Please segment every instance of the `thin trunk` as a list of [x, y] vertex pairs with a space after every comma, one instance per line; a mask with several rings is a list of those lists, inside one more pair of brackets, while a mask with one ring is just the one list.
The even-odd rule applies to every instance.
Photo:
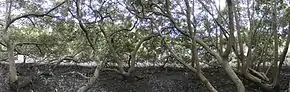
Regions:
[[91, 86], [95, 84], [96, 83], [100, 73], [99, 73], [102, 68], [103, 68], [105, 63], [106, 63], [106, 59], [105, 61], [101, 61], [97, 58], [98, 59], [94, 60], [95, 62], [99, 63], [95, 69], [94, 74], [91, 78], [90, 76], [90, 80], [89, 78], [88, 83], [78, 89], [77, 92], [87, 92]]
[[247, 61], [243, 62], [243, 71], [242, 69], [243, 73], [247, 73], [248, 71], [249, 66], [251, 66], [252, 60], [251, 61], [252, 57], [252, 39], [250, 38], [254, 37], [252, 35], [251, 29], [252, 31], [252, 19], [251, 21], [252, 17], [251, 19], [250, 5], [249, 7], [250, 3], [250, 0], [247, 0], [247, 12], [248, 16], [247, 14], [249, 21], [249, 25], [248, 38], [245, 39], [248, 39], [247, 43], [248, 49], [247, 53], [246, 60]]
[[112, 41], [111, 41], [106, 33], [102, 27], [103, 26], [99, 26], [99, 27], [101, 31], [104, 36], [105, 40], [106, 39], [109, 50], [112, 55], [113, 62], [115, 62], [119, 65], [118, 66], [120, 72], [118, 72], [125, 76], [129, 76], [128, 75], [127, 71], [126, 73], [123, 67], [123, 63], [120, 61], [119, 61], [117, 53], [114, 47], [113, 48], [113, 44]]
[[[187, 25], [187, 29], [188, 29], [191, 40], [191, 61], [192, 67], [195, 67], [195, 62], [197, 61], [197, 57], [195, 57], [195, 54], [197, 54], [196, 51], [196, 45], [194, 39], [195, 33], [195, 29], [194, 31], [191, 25], [191, 21], [192, 22], [191, 19], [191, 8], [189, 4], [189, 1], [188, 0], [184, 0], [186, 7], [186, 11]], [[194, 14], [194, 9], [193, 10], [193, 16]], [[193, 22], [194, 25], [196, 23], [194, 22]], [[194, 7], [194, 3], [193, 3], [193, 7]], [[194, 0], [192, 1], [194, 2]]]
[[[202, 73], [202, 72], [201, 68], [199, 64], [199, 60], [197, 54], [196, 44], [195, 37], [194, 37], [196, 33], [196, 29], [194, 25], [194, 31], [191, 25], [191, 8], [189, 4], [189, 1], [188, 0], [184, 0], [187, 8], [186, 10], [187, 24], [188, 31], [190, 32], [191, 42], [191, 59], [192, 67], [196, 67], [195, 66], [197, 67], [197, 71], [196, 71], [198, 75], [201, 80], [206, 86], [209, 90], [209, 91], [213, 92], [217, 92], [217, 91], [211, 84], [207, 79]], [[193, 23], [195, 26], [195, 21]], [[194, 4], [193, 2], [193, 6], [194, 8]], [[194, 15], [194, 12], [193, 10], [193, 14]], [[193, 16], [193, 18], [195, 17]], [[194, 3], [194, 0], [193, 1]]]
[[17, 79], [17, 72], [14, 60], [13, 50], [14, 52], [14, 46], [9, 40], [9, 38], [7, 44], [6, 42], [7, 46], [8, 55], [9, 67], [9, 71], [10, 83], [12, 83], [16, 81]]
[[77, 92], [87, 92], [87, 89], [88, 91], [90, 87], [96, 83], [99, 76], [99, 73], [102, 68], [104, 65], [105, 63], [106, 65], [106, 59], [104, 62], [100, 61], [99, 57], [97, 56], [97, 58], [96, 56], [95, 51], [96, 53], [96, 50], [93, 45], [90, 39], [89, 38], [88, 33], [88, 29], [87, 31], [82, 23], [81, 18], [82, 14], [81, 13], [81, 0], [77, 0], [76, 2], [77, 14], [77, 19], [79, 22], [79, 24], [81, 28], [85, 33], [86, 34], [86, 38], [88, 42], [90, 45], [90, 46], [93, 50], [91, 54], [93, 55], [89, 57], [95, 57], [94, 61], [97, 63], [99, 63], [95, 69], [94, 74], [93, 76], [89, 78], [88, 82], [83, 86], [78, 89]]
[[12, 0], [6, 0], [6, 6], [5, 21], [6, 21], [4, 30], [3, 34], [4, 33], [3, 39], [5, 42], [7, 46], [8, 55], [6, 56], [8, 56], [9, 66], [9, 77], [10, 83], [13, 83], [17, 81], [17, 72], [14, 60], [14, 54], [13, 56], [14, 47], [13, 43], [10, 39], [10, 35], [8, 31], [9, 29], [9, 23], [11, 22], [10, 13], [11, 15]]
[[219, 39], [218, 30], [216, 26], [215, 32], [216, 40], [215, 41], [217, 42], [215, 44], [217, 45], [215, 45], [218, 52], [222, 52], [220, 50]]
[[233, 0], [225, 0], [227, 1], [228, 9], [229, 23], [228, 27], [229, 25], [229, 38], [227, 42], [227, 46], [225, 51], [222, 56], [223, 57], [228, 57], [229, 55], [232, 51], [232, 46], [234, 46], [235, 39], [234, 34], [234, 22], [233, 9], [234, 5], [232, 1]]
[[225, 44], [222, 33], [220, 31], [219, 38], [219, 44], [220, 42], [219, 46], [220, 44], [219, 48], [220, 46], [219, 52], [221, 55], [224, 50], [224, 42]]
[[273, 3], [273, 8], [272, 6], [273, 10], [272, 10], [273, 12], [272, 27], [274, 34], [274, 59], [273, 63], [274, 61], [273, 67], [274, 71], [273, 75], [274, 73], [273, 80], [273, 85], [275, 85], [275, 87], [274, 87], [276, 91], [278, 90], [279, 92], [279, 84], [276, 84], [280, 82], [278, 82], [278, 78], [277, 78], [279, 74], [278, 73], [279, 69], [278, 64], [278, 43], [279, 45], [278, 40], [278, 34], [277, 25], [277, 21], [276, 23], [277, 19], [276, 18], [277, 14], [276, 9], [277, 11], [276, 6], [276, 0], [274, 0]]
[[[232, 79], [235, 84], [237, 88], [237, 91], [240, 92], [245, 92], [245, 88], [242, 82], [235, 73], [232, 69], [227, 61], [228, 61], [228, 57], [231, 51], [231, 47], [233, 46], [235, 41], [234, 32], [234, 18], [233, 14], [234, 8], [234, 4], [232, 0], [226, 0], [228, 7], [229, 23], [229, 37], [227, 45], [227, 49], [226, 50], [223, 54], [222, 59], [221, 61], [225, 62], [222, 64], [226, 70], [229, 74], [230, 78], [232, 78]], [[223, 61], [224, 60], [226, 61]]]
[[202, 73], [202, 72], [201, 70], [199, 74], [198, 71], [199, 70], [197, 70], [191, 66], [186, 63], [186, 61], [184, 61], [181, 57], [177, 56], [175, 51], [173, 51], [173, 48], [172, 50], [164, 40], [166, 38], [163, 37], [162, 39], [166, 48], [167, 48], [174, 58], [184, 66], [189, 69], [193, 72], [198, 73], [198, 75], [201, 80], [207, 87], [211, 92], [218, 92], [211, 84]]
[[[276, 70], [277, 73], [275, 77], [276, 81], [276, 84], [274, 84], [274, 90], [280, 90], [280, 82], [281, 78], [280, 80], [281, 76], [280, 74], [282, 67], [282, 66], [284, 62], [289, 48], [290, 40], [290, 21], [288, 21], [288, 35], [286, 43], [282, 53], [280, 57], [279, 64], [277, 71]], [[290, 92], [290, 90], [288, 91], [289, 92]]]
[[239, 52], [238, 59], [239, 57], [238, 64], [238, 69], [242, 68], [241, 67], [241, 63], [245, 62], [244, 61], [244, 51], [243, 44], [243, 40], [241, 36], [241, 33], [239, 21], [240, 21], [239, 18], [239, 2], [240, 1], [236, 0], [236, 5], [235, 3], [236, 6], [234, 10], [236, 11], [234, 12], [235, 14], [236, 27], [238, 40]]
[[131, 56], [131, 60], [129, 61], [130, 63], [129, 67], [130, 65], [130, 67], [128, 71], [129, 76], [133, 71], [135, 66], [136, 56], [137, 51], [138, 51], [142, 44], [143, 43], [148, 40], [149, 40], [154, 37], [156, 36], [154, 35], [152, 35], [144, 38], [140, 41], [139, 42], [136, 46], [133, 52], [132, 51], [130, 58]]

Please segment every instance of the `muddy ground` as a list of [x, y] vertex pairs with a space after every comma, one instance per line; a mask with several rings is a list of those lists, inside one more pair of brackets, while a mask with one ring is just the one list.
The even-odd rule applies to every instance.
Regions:
[[[167, 68], [157, 67], [147, 67], [145, 68], [136, 68], [135, 73], [139, 78], [131, 79], [125, 79], [120, 75], [114, 72], [110, 71], [101, 71], [99, 81], [87, 92], [208, 92], [204, 86], [198, 78], [196, 74], [191, 72], [187, 69], [181, 68], [165, 67]], [[76, 72], [78, 72], [87, 76], [92, 76], [95, 67], [88, 67], [72, 65], [64, 65], [56, 67], [53, 71], [51, 70], [55, 65], [42, 65], [22, 64], [17, 66], [19, 75], [33, 75], [32, 80], [32, 84], [23, 88], [22, 88], [17, 91], [24, 92], [76, 92], [77, 89], [86, 83], [87, 79], [81, 76]], [[205, 75], [219, 92], [235, 92], [236, 90], [233, 84], [225, 73], [222, 68], [205, 68], [203, 70]], [[8, 69], [7, 65], [0, 64], [0, 92], [16, 92], [9, 88], [7, 79]], [[282, 74], [282, 81], [281, 79], [282, 86], [281, 90], [286, 90], [289, 82], [290, 76], [290, 67], [288, 68], [284, 68]], [[246, 83], [247, 92], [262, 92], [259, 87], [255, 86], [254, 84], [250, 83], [243, 79], [245, 85]]]

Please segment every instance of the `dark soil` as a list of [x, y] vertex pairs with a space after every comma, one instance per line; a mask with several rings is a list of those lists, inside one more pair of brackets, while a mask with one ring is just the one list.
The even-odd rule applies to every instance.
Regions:
[[[190, 72], [188, 69], [180, 68], [166, 67], [168, 68], [154, 67], [147, 67], [143, 68], [136, 68], [135, 72], [134, 74], [140, 78], [128, 79], [124, 78], [116, 72], [108, 71], [101, 71], [100, 76], [98, 82], [94, 86], [90, 88], [88, 92], [207, 92], [206, 88], [201, 82], [195, 73]], [[31, 84], [18, 90], [18, 91], [23, 92], [76, 92], [76, 90], [87, 82], [85, 78], [76, 73], [77, 72], [81, 73], [87, 76], [92, 76], [95, 67], [88, 67], [72, 65], [68, 66], [64, 65], [56, 67], [54, 71], [50, 70], [55, 66], [51, 65], [41, 65], [24, 64], [16, 66], [20, 75], [27, 76], [33, 76]], [[203, 70], [205, 75], [219, 92], [236, 92], [236, 89], [233, 84], [225, 73], [222, 68], [207, 68]], [[8, 81], [8, 66], [1, 64], [0, 67], [0, 92], [14, 92], [9, 87], [7, 83]], [[290, 68], [284, 68], [282, 74], [282, 81], [281, 79], [282, 86], [281, 90], [286, 90], [289, 82], [290, 76]], [[251, 83], [244, 80], [245, 85], [246, 83], [247, 92], [262, 92], [260, 88]]]

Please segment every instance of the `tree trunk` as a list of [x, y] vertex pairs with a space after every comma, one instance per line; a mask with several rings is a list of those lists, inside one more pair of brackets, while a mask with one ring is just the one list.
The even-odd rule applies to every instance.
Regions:
[[[280, 57], [280, 60], [278, 61], [280, 61], [277, 69], [276, 72], [275, 78], [276, 80], [275, 79], [276, 83], [274, 85], [274, 90], [276, 91], [280, 90], [280, 80], [281, 76], [280, 71], [281, 73], [282, 66], [285, 60], [286, 56], [286, 55], [288, 51], [290, 40], [290, 20], [288, 23], [288, 35], [287, 40], [282, 53]], [[289, 90], [288, 92], [290, 92]]]
[[90, 87], [95, 84], [99, 76], [99, 73], [102, 68], [106, 62], [105, 61], [103, 62], [98, 60], [95, 62], [100, 62], [100, 64], [98, 64], [94, 72], [94, 75], [89, 79], [87, 84], [86, 84], [80, 88], [79, 88], [77, 92], [87, 92], [85, 91], [89, 90]]
[[[235, 84], [237, 88], [238, 92], [245, 92], [245, 88], [242, 82], [235, 73], [231, 67], [228, 62], [228, 59], [224, 60], [223, 59], [221, 56], [221, 55], [210, 49], [208, 45], [201, 40], [197, 38], [195, 38], [195, 41], [205, 48], [206, 50], [216, 58], [218, 59], [217, 61], [222, 65], [224, 69], [231, 79]], [[230, 38], [228, 39], [227, 46], [228, 46], [225, 52], [222, 56], [227, 59], [231, 51], [231, 46], [233, 46], [232, 43], [234, 39], [233, 29], [234, 27], [233, 23], [232, 6], [232, 2], [231, 0], [227, 0], [228, 3], [230, 8], [229, 9], [229, 14], [231, 18], [229, 20], [231, 25], [229, 25], [231, 30], [230, 31]], [[166, 16], [177, 30], [179, 32], [183, 35], [184, 35], [191, 38], [193, 37], [188, 36], [189, 35], [183, 32], [181, 28], [177, 26], [177, 24], [174, 20], [170, 12], [169, 7], [169, 2], [170, 1], [166, 0], [165, 4], [167, 16]], [[205, 5], [205, 4], [199, 0], [200, 4], [201, 2], [204, 7]], [[225, 30], [221, 25], [220, 27], [224, 30]]]
[[[217, 92], [217, 91], [206, 78], [202, 73], [202, 72], [201, 68], [199, 64], [199, 60], [197, 54], [196, 44], [195, 37], [194, 37], [196, 33], [196, 27], [192, 28], [191, 23], [191, 6], [190, 8], [189, 2], [188, 0], [184, 0], [185, 2], [185, 4], [187, 8], [186, 10], [187, 24], [188, 31], [190, 32], [191, 44], [191, 63], [192, 63], [191, 67], [189, 65], [190, 69], [192, 67], [192, 68], [196, 66], [197, 67], [197, 71], [196, 71], [199, 77], [204, 84], [205, 84], [209, 91], [213, 92]], [[194, 9], [194, 0], [193, 1], [193, 6], [192, 6]], [[195, 25], [195, 21], [192, 23]], [[194, 16], [194, 11], [193, 9], [193, 13], [192, 16], [193, 14]], [[195, 17], [193, 16], [194, 20], [195, 20]], [[177, 57], [177, 55], [173, 55], [176, 57]], [[173, 54], [175, 54], [174, 51]]]
[[164, 43], [166, 47], [176, 60], [182, 64], [184, 66], [189, 69], [193, 72], [197, 73], [199, 74], [198, 75], [201, 80], [206, 86], [210, 92], [218, 92], [211, 84], [202, 73], [201, 69], [199, 72], [197, 71], [199, 70], [197, 70], [191, 66], [185, 63], [185, 61], [183, 59], [176, 55], [176, 52], [171, 49], [164, 40], [164, 38], [162, 38]]
[[231, 67], [228, 62], [229, 57], [228, 57], [231, 51], [232, 46], [234, 46], [235, 39], [234, 34], [234, 18], [233, 14], [234, 8], [234, 4], [232, 0], [226, 0], [228, 7], [229, 23], [229, 37], [226, 50], [223, 54], [222, 58], [218, 57], [217, 57], [225, 69], [225, 70], [228, 74], [235, 84], [237, 88], [237, 91], [240, 92], [245, 92], [245, 88], [242, 82], [235, 73]]
[[219, 63], [221, 63], [221, 64], [223, 67], [225, 71], [230, 78], [235, 84], [238, 90], [238, 92], [245, 92], [245, 88], [242, 82], [236, 74], [231, 67], [228, 62], [228, 58], [224, 57], [226, 58], [222, 58], [217, 52], [215, 52], [208, 47], [202, 40], [195, 38], [197, 39], [195, 39], [197, 43], [198, 43], [202, 46], [212, 55], [216, 58]]
[[13, 84], [13, 83], [17, 81], [17, 74], [16, 67], [15, 65], [13, 51], [14, 53], [14, 47], [13, 43], [10, 39], [10, 35], [8, 31], [10, 22], [11, 22], [11, 18], [10, 18], [12, 3], [14, 1], [10, 0], [6, 0], [6, 7], [5, 20], [4, 33], [3, 31], [4, 35], [3, 33], [3, 39], [5, 42], [7, 46], [8, 55], [6, 56], [8, 56], [9, 66], [9, 83]]
[[130, 63], [129, 67], [131, 67], [128, 69], [128, 73], [130, 76], [133, 71], [135, 66], [136, 56], [137, 51], [138, 51], [142, 44], [144, 42], [151, 39], [152, 38], [156, 36], [154, 35], [152, 35], [144, 38], [140, 41], [139, 42], [134, 49], [133, 53], [132, 51], [130, 58], [131, 56], [131, 60], [129, 61]]
[[[278, 39], [278, 35], [277, 24], [276, 20], [277, 22], [276, 16], [277, 16], [276, 12], [277, 14], [276, 3], [277, 5], [276, 0], [274, 0], [272, 4], [273, 4], [273, 16], [272, 21], [273, 25], [272, 23], [272, 27], [274, 34], [274, 59], [273, 63], [274, 61], [273, 67], [274, 71], [273, 76], [274, 74], [273, 79], [273, 84], [274, 88], [273, 88], [276, 92], [280, 91], [280, 87], [279, 83], [281, 82], [277, 81], [280, 79], [278, 78], [280, 74], [279, 73], [278, 60], [279, 62], [278, 55], [278, 43], [279, 45]], [[287, 53], [286, 51], [285, 53]]]
[[247, 0], [247, 6], [248, 4], [247, 9], [248, 16], [247, 14], [249, 21], [249, 27], [248, 38], [245, 39], [248, 39], [247, 43], [248, 49], [246, 59], [245, 63], [244, 61], [243, 64], [242, 69], [243, 67], [242, 71], [245, 75], [248, 71], [249, 66], [251, 66], [252, 62], [252, 47], [253, 49], [252, 43], [252, 39], [250, 38], [254, 37], [252, 35], [252, 30], [251, 32], [252, 28], [252, 22], [251, 18], [252, 20], [251, 15], [250, 8], [249, 4], [250, 6], [250, 2], [251, 1]]
[[245, 57], [244, 53], [243, 42], [243, 40], [241, 36], [240, 26], [239, 22], [240, 24], [239, 13], [239, 2], [240, 1], [236, 0], [236, 5], [235, 3], [236, 7], [234, 7], [235, 12], [234, 12], [236, 24], [236, 28], [237, 32], [238, 42], [239, 54], [237, 55], [238, 59], [239, 57], [238, 64], [237, 68], [240, 69], [241, 69], [241, 64], [246, 61], [244, 61], [244, 55]]
[[14, 52], [14, 47], [12, 43], [8, 40], [7, 45], [8, 55], [9, 67], [9, 71], [10, 83], [13, 83], [17, 81], [17, 72], [14, 59], [13, 50]]
[[118, 55], [114, 47], [113, 48], [113, 43], [110, 39], [110, 37], [108, 37], [108, 36], [102, 26], [103, 25], [99, 25], [99, 27], [101, 31], [101, 32], [106, 40], [109, 50], [110, 53], [112, 54], [113, 62], [116, 62], [118, 65], [119, 73], [123, 75], [124, 76], [128, 76], [130, 75], [126, 72], [125, 71], [123, 65], [123, 63], [119, 60]]

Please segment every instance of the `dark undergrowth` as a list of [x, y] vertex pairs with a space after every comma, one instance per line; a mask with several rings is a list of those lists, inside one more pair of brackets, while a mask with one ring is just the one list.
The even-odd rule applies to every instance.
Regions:
[[[115, 72], [109, 71], [101, 71], [99, 79], [95, 85], [90, 88], [88, 92], [207, 92], [206, 88], [201, 82], [195, 73], [193, 73], [187, 69], [183, 68], [165, 67], [167, 68], [157, 67], [145, 67], [141, 68], [137, 68], [134, 72], [134, 75], [139, 77], [132, 79], [127, 79]], [[80, 73], [86, 76], [93, 76], [94, 67], [88, 67], [72, 65], [62, 65], [57, 67], [53, 70], [51, 70], [55, 65], [38, 65], [26, 64], [22, 64], [17, 66], [19, 75], [27, 76], [31, 76], [32, 82], [31, 84], [18, 90], [18, 91], [23, 92], [76, 92], [76, 90], [87, 82], [87, 79], [83, 77], [78, 73]], [[225, 73], [222, 68], [204, 68], [203, 71], [205, 75], [219, 92], [235, 92], [236, 90], [233, 83]], [[7, 83], [8, 75], [8, 66], [1, 64], [0, 67], [0, 92], [14, 92], [9, 87]], [[285, 67], [282, 71], [282, 78], [281, 82], [282, 86], [281, 90], [286, 90], [289, 82], [290, 76], [290, 68]], [[247, 92], [262, 92], [259, 87], [251, 83], [246, 80], [242, 79], [243, 80], [247, 90]]]

